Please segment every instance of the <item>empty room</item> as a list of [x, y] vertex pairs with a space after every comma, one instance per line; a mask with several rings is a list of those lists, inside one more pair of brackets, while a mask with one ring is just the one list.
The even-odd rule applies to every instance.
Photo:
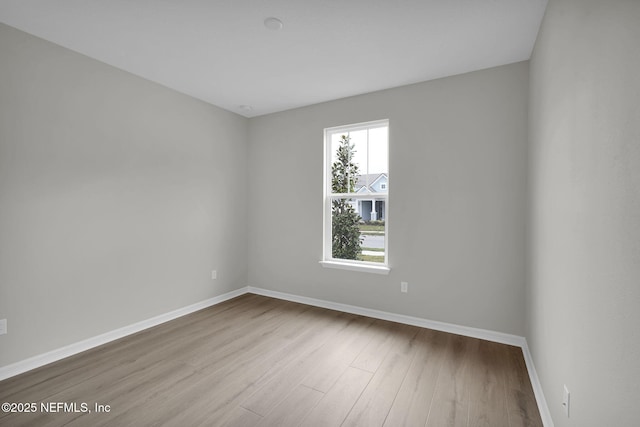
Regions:
[[636, 427], [640, 423], [640, 0], [307, 0], [138, 0], [134, 1], [0, 0], [0, 426], [479, 426]]

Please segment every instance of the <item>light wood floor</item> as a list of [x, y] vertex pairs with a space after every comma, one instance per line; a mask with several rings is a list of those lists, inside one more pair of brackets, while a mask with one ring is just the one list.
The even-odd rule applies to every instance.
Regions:
[[[515, 347], [248, 294], [4, 381], [0, 382], [0, 402], [37, 403], [39, 412], [28, 414], [0, 413], [0, 426], [143, 426], [158, 425], [181, 426], [392, 426], [542, 426], [521, 350]], [[73, 412], [42, 413], [40, 403], [76, 403], [80, 412], [84, 402], [92, 413]], [[110, 413], [95, 413], [95, 403], [110, 405]]]

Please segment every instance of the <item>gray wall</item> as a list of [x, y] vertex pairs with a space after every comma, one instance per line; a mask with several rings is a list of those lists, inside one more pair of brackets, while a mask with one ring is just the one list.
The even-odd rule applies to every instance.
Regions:
[[[528, 63], [525, 62], [364, 95], [250, 119], [249, 169], [252, 173], [249, 188], [249, 284], [267, 289], [519, 335], [524, 335], [526, 162]], [[389, 257], [392, 270], [389, 276], [322, 268], [318, 262], [322, 256], [322, 218], [323, 128], [386, 118], [390, 120], [390, 162]], [[409, 294], [400, 294], [400, 281], [409, 281]]]
[[[9, 334], [0, 336], [0, 366], [20, 360], [245, 286], [247, 282], [246, 252], [246, 159], [248, 120], [105, 65], [0, 24], [0, 318], [8, 318]], [[209, 278], [213, 268], [219, 269], [218, 281]]]
[[[529, 328], [527, 336], [539, 376], [556, 426], [640, 426], [640, 207], [640, 1], [551, 0], [548, 6], [531, 62], [530, 113], [531, 223], [530, 269], [527, 299]], [[571, 417], [567, 419], [561, 408], [563, 383], [571, 392]]]

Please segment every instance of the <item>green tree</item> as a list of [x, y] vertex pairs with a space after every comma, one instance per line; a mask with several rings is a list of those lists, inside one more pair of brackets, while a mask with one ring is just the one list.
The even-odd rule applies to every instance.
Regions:
[[[361, 252], [361, 241], [359, 226], [361, 218], [350, 203], [349, 199], [341, 198], [332, 201], [332, 257], [339, 259], [356, 259]], [[358, 176], [358, 165], [353, 162], [355, 151], [355, 145], [350, 142], [350, 136], [342, 135], [340, 144], [337, 150], [337, 159], [332, 165], [332, 193], [347, 193], [354, 192]]]

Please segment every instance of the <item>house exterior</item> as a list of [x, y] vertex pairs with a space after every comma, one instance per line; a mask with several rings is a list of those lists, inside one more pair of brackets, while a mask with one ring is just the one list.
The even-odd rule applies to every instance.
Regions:
[[354, 207], [364, 221], [379, 220], [385, 220], [386, 216], [386, 206], [385, 199], [381, 197], [376, 197], [376, 193], [387, 193], [388, 185], [388, 175], [385, 173], [371, 174], [360, 175], [356, 183], [355, 192], [361, 194], [371, 194], [371, 200], [363, 199], [354, 201]]

